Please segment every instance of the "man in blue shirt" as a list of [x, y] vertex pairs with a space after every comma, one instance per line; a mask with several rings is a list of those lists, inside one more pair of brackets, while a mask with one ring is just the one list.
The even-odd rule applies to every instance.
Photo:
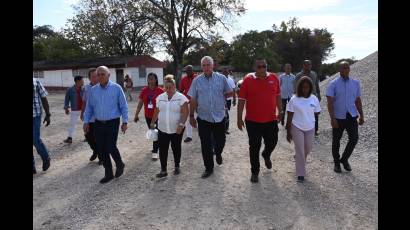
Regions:
[[103, 161], [103, 165], [105, 169], [105, 174], [104, 178], [100, 180], [100, 183], [106, 183], [114, 178], [110, 156], [110, 153], [115, 162], [116, 166], [116, 170], [115, 177], [122, 176], [125, 165], [122, 160], [117, 145], [117, 141], [120, 121], [120, 117], [122, 117], [122, 122], [121, 129], [124, 134], [127, 129], [128, 117], [128, 107], [124, 92], [121, 86], [109, 80], [110, 72], [106, 66], [101, 66], [97, 68], [97, 73], [99, 84], [92, 87], [86, 105], [84, 116], [84, 132], [89, 133], [89, 124], [92, 118], [95, 117], [94, 130], [97, 150], [101, 155]]
[[[216, 161], [219, 165], [222, 164], [222, 156], [221, 156], [225, 143], [225, 123], [224, 119], [225, 115], [225, 102], [227, 97], [233, 96], [233, 92], [231, 87], [228, 84], [226, 77], [218, 73], [213, 71], [214, 64], [212, 57], [206, 56], [201, 59], [201, 65], [203, 73], [195, 78], [192, 83], [188, 94], [191, 98], [190, 115], [190, 124], [196, 128], [198, 123], [198, 133], [200, 137], [202, 154], [205, 167], [205, 171], [202, 175], [202, 178], [208, 178], [213, 172], [214, 163], [213, 156], [215, 152], [216, 157]], [[194, 111], [197, 111], [197, 120], [194, 119]], [[214, 145], [212, 145], [212, 138], [214, 138]], [[214, 151], [211, 150], [213, 146]]]
[[[285, 73], [281, 74], [279, 77], [281, 93], [282, 107], [282, 111], [285, 111], [286, 111], [286, 106], [290, 99], [294, 93], [294, 86], [295, 76], [291, 72], [292, 69], [291, 64], [287, 63], [284, 67]], [[283, 112], [282, 116], [281, 117], [281, 125], [284, 126], [285, 112]]]
[[[81, 114], [82, 106], [82, 99], [84, 90], [83, 87], [84, 82], [82, 76], [75, 76], [74, 79], [75, 84], [71, 87], [67, 89], [65, 97], [64, 106], [65, 111], [66, 115], [70, 115], [70, 121], [68, 131], [68, 135], [67, 139], [64, 140], [64, 143], [68, 143], [71, 144], [72, 142], [72, 138], [74, 134], [76, 126], [77, 121]], [[70, 111], [71, 108], [71, 113]]]
[[[348, 161], [358, 141], [358, 124], [363, 126], [364, 118], [362, 108], [360, 84], [358, 80], [352, 79], [349, 76], [350, 68], [348, 62], [344, 61], [340, 63], [339, 72], [340, 70], [340, 76], [330, 82], [326, 93], [328, 105], [328, 109], [331, 120], [332, 132], [333, 137], [332, 144], [332, 153], [334, 160], [335, 167], [334, 168], [334, 172], [341, 173], [340, 163], [342, 163], [346, 171], [351, 171], [351, 167]], [[345, 128], [348, 135], [348, 142], [341, 158], [339, 154], [340, 142]], [[356, 122], [359, 114], [359, 122]]]

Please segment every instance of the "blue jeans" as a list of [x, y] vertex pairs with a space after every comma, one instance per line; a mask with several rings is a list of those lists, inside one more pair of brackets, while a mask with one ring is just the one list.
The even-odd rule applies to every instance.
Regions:
[[[41, 157], [43, 161], [45, 161], [49, 159], [49, 155], [47, 150], [45, 146], [40, 137], [40, 136], [41, 116], [35, 116], [37, 117], [33, 117], [33, 144], [35, 147], [38, 153]], [[33, 157], [33, 168], [35, 168], [34, 154]]]

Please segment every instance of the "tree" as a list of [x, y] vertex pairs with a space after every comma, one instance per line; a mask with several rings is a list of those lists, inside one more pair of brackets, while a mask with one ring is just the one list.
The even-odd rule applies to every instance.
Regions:
[[42, 26], [33, 26], [33, 61], [48, 60], [68, 60], [73, 59], [80, 58], [84, 56], [84, 50], [81, 49], [78, 44], [64, 37], [61, 33], [53, 31], [52, 27], [48, 25]]
[[201, 58], [207, 55], [212, 57], [218, 64], [223, 65], [229, 65], [230, 61], [231, 49], [230, 44], [223, 40], [221, 36], [219, 35], [211, 37], [209, 41], [205, 40], [202, 40], [193, 46], [183, 58], [183, 66], [190, 64], [195, 65], [199, 65]]
[[135, 4], [135, 7], [145, 13], [144, 16], [151, 22], [155, 24], [168, 52], [173, 57], [174, 71], [177, 81], [179, 81], [184, 54], [189, 48], [198, 43], [198, 38], [207, 39], [215, 33], [219, 25], [228, 30], [230, 19], [234, 16], [238, 16], [244, 13], [243, 0], [154, 0], [142, 0]]
[[253, 31], [248, 31], [247, 33], [240, 35], [236, 36], [233, 41], [231, 46], [232, 50], [231, 63], [237, 71], [249, 71], [253, 70], [253, 64], [256, 58], [260, 58], [261, 57], [266, 59], [270, 71], [279, 71], [279, 57], [274, 50], [275, 50], [273, 41], [268, 37], [269, 33], [265, 31], [261, 32]]
[[292, 18], [287, 22], [282, 21], [279, 29], [274, 23], [273, 28], [272, 39], [275, 44], [275, 49], [276, 53], [280, 54], [280, 64], [290, 63], [293, 67], [293, 70], [298, 71], [302, 69], [303, 60], [308, 59], [312, 60], [312, 69], [318, 71], [322, 63], [330, 54], [334, 47], [332, 35], [325, 29], [312, 29], [299, 27], [299, 23], [296, 18]]
[[154, 53], [153, 45], [155, 41], [154, 36], [156, 33], [152, 22], [140, 15], [144, 12], [136, 11], [133, 5], [135, 1], [113, 0], [82, 0], [78, 5], [73, 8], [76, 10], [76, 15], [67, 21], [69, 26], [65, 31], [66, 35], [71, 39], [77, 42], [93, 56], [138, 55]]

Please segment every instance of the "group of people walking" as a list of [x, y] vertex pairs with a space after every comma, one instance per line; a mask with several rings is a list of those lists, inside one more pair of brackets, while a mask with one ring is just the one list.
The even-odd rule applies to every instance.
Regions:
[[[201, 177], [206, 178], [212, 175], [214, 170], [214, 160], [220, 166], [223, 162], [223, 153], [229, 126], [229, 107], [236, 104], [236, 94], [238, 98], [237, 119], [237, 128], [242, 131], [245, 126], [248, 135], [251, 170], [251, 182], [257, 183], [260, 169], [259, 157], [262, 139], [265, 143], [261, 154], [268, 169], [272, 168], [271, 155], [278, 142], [279, 122], [287, 129], [286, 140], [294, 143], [297, 181], [302, 183], [306, 174], [306, 159], [313, 146], [314, 135], [318, 135], [318, 116], [321, 110], [319, 80], [316, 73], [311, 70], [311, 62], [307, 59], [303, 64], [303, 70], [295, 76], [291, 72], [291, 64], [284, 65], [285, 72], [278, 77], [273, 73], [267, 72], [267, 63], [265, 59], [257, 59], [254, 64], [255, 72], [247, 74], [236, 86], [227, 68], [222, 73], [214, 72], [214, 63], [212, 57], [206, 56], [201, 59], [202, 74], [196, 75], [190, 65], [185, 67], [186, 75], [181, 81], [179, 92], [172, 74], [164, 77], [164, 88], [159, 87], [157, 74], [148, 73], [146, 87], [142, 89], [133, 122], [138, 122], [140, 110], [144, 107], [144, 114], [148, 129], [158, 129], [158, 140], [153, 142], [152, 153], [152, 160], [160, 159], [161, 171], [155, 176], [162, 178], [168, 176], [167, 167], [168, 150], [170, 144], [174, 158], [174, 175], [180, 174], [181, 148], [183, 133], [187, 129], [187, 137], [184, 142], [192, 142], [192, 128], [197, 128], [201, 144], [202, 157], [205, 170]], [[128, 126], [128, 104], [122, 87], [109, 80], [110, 72], [107, 67], [101, 66], [88, 72], [90, 83], [84, 87], [81, 77], [74, 77], [75, 85], [68, 90], [64, 107], [67, 114], [71, 111], [72, 120], [77, 120], [79, 115], [84, 123], [83, 127], [86, 139], [93, 152], [90, 160], [99, 159], [105, 170], [105, 174], [99, 183], [107, 183], [115, 177], [119, 177], [123, 174], [125, 166], [117, 146], [118, 133], [120, 129], [124, 134]], [[333, 131], [332, 152], [335, 166], [333, 171], [341, 173], [341, 163], [346, 171], [352, 171], [348, 161], [358, 140], [358, 125], [364, 124], [359, 81], [349, 77], [349, 64], [343, 61], [340, 65], [340, 76], [330, 82], [326, 91], [327, 103]], [[41, 104], [46, 112], [45, 122], [50, 123], [50, 114], [46, 98], [47, 92], [38, 80], [33, 78], [33, 142], [43, 161], [43, 170], [47, 170], [50, 165], [50, 159], [46, 149], [40, 138]], [[345, 129], [348, 134], [349, 140], [341, 158], [339, 154], [340, 140]], [[73, 126], [71, 123], [66, 143], [72, 141], [72, 132]], [[114, 175], [111, 156], [115, 162], [116, 170]], [[33, 174], [36, 172], [33, 156]]]

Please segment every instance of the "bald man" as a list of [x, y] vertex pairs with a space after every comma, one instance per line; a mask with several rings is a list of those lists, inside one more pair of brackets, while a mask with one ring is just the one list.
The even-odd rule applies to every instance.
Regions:
[[101, 66], [96, 69], [99, 83], [91, 88], [84, 115], [84, 131], [85, 133], [89, 132], [89, 124], [93, 116], [95, 118], [94, 127], [96, 142], [97, 152], [101, 154], [105, 170], [105, 174], [104, 178], [100, 180], [100, 183], [106, 183], [114, 178], [110, 156], [111, 155], [115, 162], [116, 166], [116, 170], [115, 177], [120, 177], [123, 173], [125, 165], [122, 160], [120, 153], [117, 147], [117, 141], [120, 122], [120, 117], [122, 117], [122, 122], [121, 129], [124, 134], [127, 129], [128, 117], [128, 107], [124, 92], [121, 86], [109, 80], [110, 72], [106, 66]]

